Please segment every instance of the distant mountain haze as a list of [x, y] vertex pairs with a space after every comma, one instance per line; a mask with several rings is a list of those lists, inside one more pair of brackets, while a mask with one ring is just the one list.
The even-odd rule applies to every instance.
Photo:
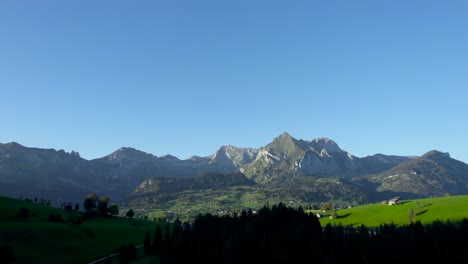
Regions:
[[[229, 145], [220, 147], [214, 154], [206, 157], [194, 156], [185, 160], [169, 155], [159, 157], [128, 147], [121, 148], [104, 157], [86, 161], [75, 151], [68, 153], [62, 150], [29, 148], [14, 142], [0, 145], [0, 195], [10, 196], [16, 198], [20, 196], [50, 199], [55, 202], [74, 201], [81, 202], [87, 193], [110, 196], [113, 201], [120, 201], [141, 195], [158, 195], [155, 188], [164, 192], [183, 192], [184, 188], [198, 189], [209, 188], [232, 188], [239, 185], [251, 188], [275, 188], [283, 192], [298, 191], [293, 188], [308, 188], [314, 195], [303, 199], [347, 198], [352, 193], [360, 197], [377, 198], [385, 195], [402, 193], [421, 197], [438, 196], [446, 193], [461, 194], [468, 194], [468, 165], [460, 161], [451, 158], [449, 154], [434, 150], [417, 157], [395, 156], [380, 154], [359, 158], [341, 149], [333, 140], [323, 137], [308, 141], [294, 138], [287, 133], [283, 133], [261, 148], [242, 148]], [[329, 193], [322, 196], [320, 192]]]

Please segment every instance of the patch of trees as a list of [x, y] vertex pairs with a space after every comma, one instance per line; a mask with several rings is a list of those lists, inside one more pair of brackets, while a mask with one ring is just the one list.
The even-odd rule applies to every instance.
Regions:
[[321, 209], [324, 211], [328, 211], [334, 209], [333, 206], [330, 202], [327, 202], [323, 204]]
[[464, 219], [459, 225], [449, 222], [436, 221], [429, 225], [423, 225], [417, 221], [408, 225], [398, 226], [386, 224], [372, 230], [363, 225], [357, 227], [327, 224], [323, 229], [315, 215], [304, 212], [301, 207], [295, 209], [281, 204], [269, 207], [265, 206], [255, 214], [250, 211], [242, 211], [240, 215], [223, 215], [199, 214], [192, 224], [176, 222], [171, 229], [167, 223], [162, 229], [158, 224], [152, 239], [149, 232], [146, 233], [144, 244], [145, 252], [149, 255], [158, 255], [162, 263], [181, 263], [185, 262], [204, 263], [269, 263], [389, 263], [444, 263], [449, 259], [456, 263], [467, 263], [468, 256], [464, 254], [464, 248], [468, 243], [468, 220]]
[[68, 211], [72, 211], [74, 207], [75, 212], [76, 211], [79, 211], [79, 207], [80, 208], [78, 203], [77, 202], [73, 208], [73, 204], [70, 202], [64, 202], [61, 207], [66, 210]]
[[369, 201], [365, 193], [352, 186], [353, 185], [343, 179], [337, 179], [343, 184], [336, 184], [336, 180], [332, 179], [325, 181], [317, 181], [314, 177], [308, 176], [298, 176], [296, 177], [288, 177], [281, 179], [276, 179], [267, 184], [269, 191], [263, 193], [267, 199], [282, 199], [289, 196], [291, 194], [295, 194], [297, 200], [300, 200], [306, 202], [335, 200], [339, 199], [345, 201], [350, 201], [354, 204], [363, 204]]
[[[265, 206], [255, 216], [251, 210], [243, 210], [239, 216], [236, 214], [223, 216], [207, 214], [203, 215], [199, 214], [192, 225], [188, 223], [183, 224], [179, 221], [175, 221], [171, 230], [168, 222], [164, 226], [164, 230], [160, 230], [159, 224], [156, 229], [152, 244], [152, 253], [158, 255], [162, 263], [172, 262], [176, 263], [189, 262], [238, 263], [248, 261], [264, 263], [281, 261], [291, 263], [294, 259], [305, 258], [307, 252], [312, 255], [321, 235], [321, 228], [318, 220], [313, 214], [307, 214], [301, 209], [296, 210], [285, 206], [281, 203], [270, 208]], [[148, 242], [148, 237], [145, 242], [149, 249]]]
[[[117, 204], [113, 204], [109, 205], [110, 198], [106, 196], [99, 197], [95, 194], [90, 194], [84, 199], [83, 204], [83, 205], [85, 212], [89, 215], [102, 215], [100, 216], [118, 215], [119, 213], [119, 209]], [[76, 204], [75, 208], [79, 208], [78, 204]]]
[[82, 224], [83, 220], [82, 216], [78, 214], [71, 214], [69, 217], [68, 222], [69, 222], [74, 225], [79, 226]]
[[62, 222], [62, 218], [61, 214], [57, 213], [58, 214], [50, 213], [48, 216], [48, 221], [50, 222], [54, 222], [58, 223]]
[[20, 195], [19, 200], [23, 200], [27, 202], [35, 203], [39, 203], [43, 205], [51, 206], [51, 200], [47, 200], [43, 198], [42, 197], [39, 202], [39, 199], [37, 197], [31, 198], [23, 198], [23, 196], [21, 196]]

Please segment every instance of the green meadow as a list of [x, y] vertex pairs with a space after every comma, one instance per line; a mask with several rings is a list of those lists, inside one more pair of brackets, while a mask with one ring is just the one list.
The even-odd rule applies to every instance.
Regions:
[[[11, 245], [18, 263], [87, 263], [117, 252], [121, 245], [132, 243], [136, 245], [142, 245], [147, 229], [153, 235], [155, 228], [159, 223], [148, 221], [118, 217], [101, 217], [88, 219], [80, 224], [73, 224], [69, 219], [83, 216], [83, 212], [70, 211], [30, 202], [0, 197], [0, 245]], [[375, 227], [385, 223], [393, 223], [397, 225], [409, 224], [408, 212], [410, 208], [414, 211], [414, 221], [419, 221], [424, 224], [428, 224], [436, 220], [457, 222], [468, 217], [468, 195], [411, 200], [405, 200], [399, 205], [370, 204], [336, 211], [338, 219], [329, 219], [330, 212], [326, 212], [320, 220], [322, 227], [329, 223], [333, 225], [337, 224], [357, 226], [364, 225], [370, 227]], [[28, 217], [22, 219], [17, 217], [21, 208], [27, 208], [29, 213]], [[60, 215], [61, 222], [52, 222], [48, 219], [51, 214]], [[118, 258], [114, 257], [111, 262], [118, 263]], [[142, 256], [141, 247], [138, 251]]]
[[[414, 221], [419, 221], [423, 224], [428, 224], [436, 220], [444, 221], [459, 222], [464, 218], [468, 218], [468, 195], [460, 195], [458, 196], [452, 196], [410, 200], [403, 200], [401, 205], [371, 204], [349, 208], [336, 211], [338, 216], [338, 219], [329, 219], [330, 212], [320, 212], [324, 215], [320, 220], [321, 225], [324, 226], [329, 223], [338, 225], [340, 223], [343, 225], [359, 226], [363, 224], [368, 227], [375, 227], [385, 223], [389, 224], [393, 223], [397, 225], [409, 224], [409, 213], [410, 207], [414, 212]], [[308, 211], [311, 212], [318, 212], [320, 211]]]
[[[171, 200], [167, 200], [148, 210], [144, 215], [148, 215], [148, 219], [159, 218], [168, 218], [171, 222], [178, 217], [183, 222], [192, 220], [200, 213], [207, 213], [216, 214], [231, 213], [234, 209], [249, 208], [256, 210], [264, 206], [267, 201], [264, 196], [249, 186], [241, 186], [239, 187], [234, 187], [223, 190], [208, 189], [197, 192], [193, 192], [187, 191], [175, 196]], [[144, 208], [143, 200], [141, 203], [128, 205], [124, 207], [123, 211], [133, 208]]]
[[[138, 245], [142, 244], [147, 230], [153, 234], [158, 223], [147, 221], [117, 217], [96, 218], [88, 219], [79, 225], [75, 225], [68, 221], [71, 215], [82, 216], [83, 212], [71, 212], [39, 204], [1, 197], [0, 198], [0, 245], [11, 245], [18, 263], [88, 263], [116, 252], [121, 245], [131, 243]], [[21, 207], [27, 208], [30, 216], [22, 220], [17, 218], [18, 213]], [[51, 213], [61, 215], [62, 222], [51, 222], [47, 219]]]

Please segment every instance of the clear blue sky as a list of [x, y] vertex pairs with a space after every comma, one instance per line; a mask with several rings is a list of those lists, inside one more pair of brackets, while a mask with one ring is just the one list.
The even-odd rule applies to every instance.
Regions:
[[284, 131], [304, 141], [323, 136], [335, 140], [341, 148], [359, 157], [380, 153], [399, 155], [421, 155], [432, 149], [448, 152], [456, 159], [468, 162], [468, 1], [349, 0], [297, 1], [203, 1], [62, 1], [35, 1], [1, 0], [0, 8], [0, 143], [15, 141], [29, 147], [51, 148], [77, 151], [86, 159], [100, 158], [123, 146], [132, 147], [159, 156], [170, 153], [184, 160], [192, 155], [205, 156], [213, 154], [220, 146], [228, 144], [241, 147], [262, 147]]

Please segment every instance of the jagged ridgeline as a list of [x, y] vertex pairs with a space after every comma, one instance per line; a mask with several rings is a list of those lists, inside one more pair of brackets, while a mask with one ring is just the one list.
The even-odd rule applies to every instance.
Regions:
[[411, 158], [405, 157], [378, 155], [358, 158], [343, 150], [333, 141], [327, 138], [318, 138], [310, 141], [298, 140], [286, 133], [283, 133], [269, 144], [261, 148], [255, 160], [242, 166], [240, 170], [248, 176], [259, 182], [265, 182], [278, 177], [297, 175], [301, 175], [321, 177], [340, 177], [348, 179], [354, 177], [387, 170]]
[[[296, 139], [287, 133], [283, 133], [260, 149], [235, 147], [230, 145], [222, 146], [212, 155], [204, 157], [196, 156], [183, 160], [171, 155], [157, 156], [127, 147], [121, 148], [102, 158], [87, 160], [80, 157], [78, 153], [73, 151], [69, 153], [62, 150], [31, 148], [15, 143], [0, 144], [0, 194], [12, 197], [43, 197], [56, 203], [71, 202], [81, 202], [88, 193], [109, 196], [115, 202], [130, 202], [135, 197], [146, 197], [150, 200], [165, 201], [172, 197], [192, 191], [211, 191], [211, 198], [236, 200], [257, 201], [290, 199], [302, 202], [318, 202], [330, 200], [348, 200], [361, 203], [368, 201], [375, 201], [397, 195], [407, 198], [418, 197], [440, 196], [446, 193], [459, 194], [468, 194], [468, 165], [460, 161], [451, 158], [449, 154], [434, 150], [419, 157], [397, 156], [379, 154], [363, 157], [357, 157], [340, 148], [333, 140], [323, 137], [310, 140]], [[194, 195], [189, 199], [191, 205], [204, 197]]]

